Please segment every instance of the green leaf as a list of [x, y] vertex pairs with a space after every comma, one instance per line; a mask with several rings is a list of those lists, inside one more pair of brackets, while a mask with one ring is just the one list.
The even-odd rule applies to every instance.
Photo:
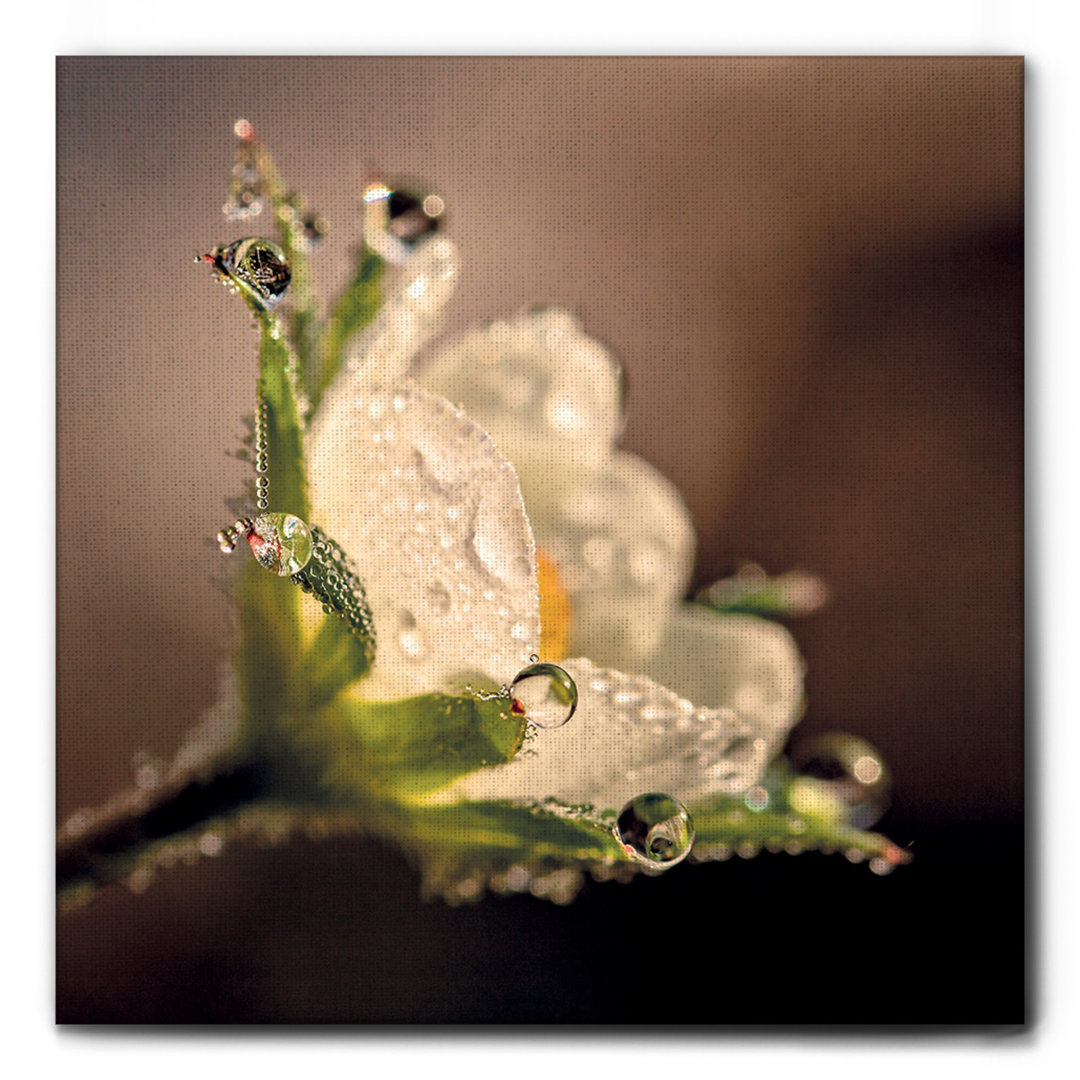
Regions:
[[[271, 312], [261, 315], [261, 335], [259, 357], [259, 382], [263, 411], [262, 427], [269, 457], [268, 472], [270, 509], [294, 514], [307, 522], [310, 512], [304, 467], [302, 430], [296, 395], [297, 361], [283, 333], [279, 320]], [[258, 433], [260, 419], [256, 417], [256, 429]]]
[[[618, 812], [586, 806], [565, 806], [552, 798], [538, 804], [499, 802], [415, 803], [390, 826], [392, 838], [417, 858], [423, 872], [425, 894], [440, 894], [449, 900], [478, 899], [485, 889], [522, 891], [507, 885], [507, 874], [561, 903], [570, 900], [588, 872], [599, 881], [614, 877], [624, 881], [636, 873], [680, 873], [678, 866], [662, 870], [636, 862], [616, 839], [613, 830]], [[910, 855], [881, 835], [852, 828], [846, 824], [847, 807], [833, 795], [827, 782], [796, 775], [783, 759], [775, 761], [761, 783], [739, 797], [718, 796], [689, 807], [696, 833], [690, 861], [722, 860], [737, 854], [746, 859], [760, 853], [844, 852], [852, 861], [868, 860], [879, 875], [910, 860]]]
[[699, 861], [728, 857], [734, 853], [747, 857], [764, 849], [777, 852], [801, 853], [807, 851], [844, 852], [854, 859], [882, 859], [891, 867], [909, 861], [908, 855], [883, 835], [853, 828], [848, 823], [849, 808], [836, 794], [828, 781], [795, 773], [785, 758], [778, 758], [769, 767], [760, 783], [739, 797], [720, 796], [691, 808], [696, 830], [694, 857]]
[[806, 572], [795, 570], [771, 577], [758, 565], [749, 563], [742, 565], [734, 575], [720, 580], [701, 590], [696, 597], [697, 602], [718, 612], [751, 614], [768, 618], [779, 618], [805, 616], [819, 610], [827, 601], [829, 590], [819, 578]]
[[554, 805], [527, 806], [496, 802], [410, 807], [398, 824], [395, 841], [409, 853], [422, 871], [424, 895], [441, 895], [448, 899], [479, 899], [488, 888], [498, 891], [514, 890], [515, 873], [523, 888], [527, 882], [552, 878], [553, 898], [568, 902], [579, 890], [585, 869], [610, 866], [629, 859], [612, 833], [612, 822], [589, 816], [590, 808], [569, 809]]

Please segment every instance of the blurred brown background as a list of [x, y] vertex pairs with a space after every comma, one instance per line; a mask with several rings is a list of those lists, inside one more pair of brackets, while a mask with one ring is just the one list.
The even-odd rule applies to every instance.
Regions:
[[[630, 379], [629, 422], [622, 444], [651, 460], [683, 491], [699, 532], [698, 586], [751, 558], [776, 573], [796, 566], [822, 575], [835, 594], [826, 611], [791, 625], [808, 662], [806, 731], [844, 729], [871, 739], [894, 769], [898, 796], [883, 829], [921, 854], [913, 866], [883, 880], [840, 860], [771, 858], [709, 866], [628, 887], [597, 886], [566, 911], [517, 897], [459, 911], [419, 904], [413, 875], [394, 852], [355, 841], [240, 853], [166, 875], [142, 897], [116, 890], [60, 923], [57, 942], [58, 1018], [69, 1021], [629, 1021], [647, 1014], [655, 980], [684, 978], [678, 948], [655, 954], [646, 928], [672, 913], [703, 928], [692, 963], [715, 963], [734, 990], [683, 1018], [686, 1022], [1001, 1022], [1020, 1019], [1022, 991], [1023, 621], [1023, 66], [1018, 58], [649, 59], [645, 58], [119, 58], [58, 60], [58, 817], [100, 802], [130, 780], [135, 752], [167, 755], [213, 696], [229, 618], [213, 538], [247, 473], [227, 457], [252, 406], [256, 340], [246, 317], [191, 257], [251, 230], [221, 218], [237, 117], [252, 119], [285, 174], [332, 223], [316, 272], [326, 292], [346, 276], [363, 163], [430, 180], [445, 198], [465, 268], [446, 334], [538, 302], [566, 305], [619, 356]], [[809, 964], [823, 991], [802, 1002], [774, 992], [794, 956]], [[849, 951], [884, 950], [891, 962], [853, 971]], [[640, 932], [642, 953], [631, 964], [616, 948]], [[933, 985], [906, 992], [919, 972]]]

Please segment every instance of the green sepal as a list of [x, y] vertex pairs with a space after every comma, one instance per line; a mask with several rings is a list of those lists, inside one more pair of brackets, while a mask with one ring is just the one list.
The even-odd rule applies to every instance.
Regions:
[[316, 303], [307, 255], [303, 247], [297, 244], [295, 228], [301, 217], [305, 202], [303, 197], [287, 188], [272, 156], [259, 141], [254, 144], [255, 167], [271, 205], [278, 230], [279, 243], [286, 255], [292, 275], [290, 288], [291, 328], [295, 345], [299, 346], [296, 323], [314, 315]]
[[245, 736], [256, 741], [261, 737], [258, 722], [303, 705], [295, 696], [306, 691], [296, 680], [297, 660], [302, 654], [302, 633], [299, 618], [300, 591], [288, 581], [269, 572], [253, 560], [247, 559], [236, 584], [239, 631], [235, 667], [239, 677], [245, 717]]
[[259, 380], [265, 412], [265, 435], [269, 459], [268, 472], [270, 509], [293, 514], [308, 522], [310, 514], [304, 465], [302, 428], [296, 393], [297, 361], [274, 314], [261, 315], [261, 334], [259, 356]]
[[337, 693], [369, 671], [376, 655], [376, 637], [374, 619], [358, 574], [346, 555], [332, 539], [313, 525], [311, 532], [314, 545], [314, 555], [305, 568], [291, 577], [291, 581], [316, 598], [328, 615], [322, 621], [300, 664], [297, 678], [309, 691], [309, 704], [316, 708], [330, 701]]
[[512, 714], [508, 697], [486, 698], [433, 694], [390, 702], [371, 702], [343, 693], [322, 708], [293, 722], [284, 716], [281, 744], [289, 746], [291, 752], [316, 763], [324, 796], [331, 804], [375, 801], [408, 804], [422, 800], [461, 777], [482, 767], [509, 762], [523, 745], [525, 720]]

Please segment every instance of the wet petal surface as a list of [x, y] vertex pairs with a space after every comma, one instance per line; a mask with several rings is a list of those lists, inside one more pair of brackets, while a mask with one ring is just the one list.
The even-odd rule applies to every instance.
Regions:
[[578, 705], [572, 721], [563, 727], [538, 733], [512, 763], [474, 773], [452, 787], [450, 794], [470, 799], [541, 800], [552, 797], [568, 805], [591, 804], [597, 811], [618, 810], [642, 792], [662, 791], [688, 805], [715, 793], [736, 794], [756, 781], [764, 765], [753, 729], [730, 708], [701, 708], [648, 678], [597, 667], [585, 658], [561, 662], [578, 687]]
[[606, 462], [621, 425], [618, 365], [608, 350], [584, 333], [578, 321], [565, 310], [550, 308], [529, 312], [512, 321], [497, 321], [459, 341], [435, 357], [419, 376], [424, 386], [463, 406], [491, 435], [523, 476], [523, 492], [531, 511], [547, 489], [560, 485], [574, 473], [598, 469]]
[[780, 624], [750, 615], [721, 615], [695, 604], [682, 604], [673, 612], [665, 627], [659, 648], [642, 664], [645, 672], [677, 693], [711, 706], [732, 708], [753, 730], [755, 737], [765, 739], [763, 766], [782, 746], [790, 729], [800, 717], [803, 700], [803, 662], [792, 635]]
[[497, 685], [510, 681], [538, 648], [540, 634], [535, 549], [513, 467], [502, 457], [487, 434], [450, 403], [407, 382], [395, 389], [345, 389], [329, 394], [309, 441], [313, 519], [333, 534], [351, 555], [365, 584], [376, 626], [377, 652], [371, 675], [356, 688], [365, 698], [394, 698], [441, 689], [460, 689], [464, 679], [476, 674]]
[[569, 651], [602, 664], [640, 670], [640, 661], [658, 646], [666, 619], [684, 593], [692, 571], [695, 545], [693, 525], [677, 491], [663, 475], [636, 455], [618, 451], [602, 471], [580, 477], [575, 484], [565, 487], [550, 507], [530, 508], [537, 544], [554, 562], [571, 605], [571, 638]]

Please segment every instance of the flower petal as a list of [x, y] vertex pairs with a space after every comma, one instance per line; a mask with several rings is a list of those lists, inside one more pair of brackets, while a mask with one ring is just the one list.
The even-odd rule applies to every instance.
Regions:
[[691, 519], [676, 489], [661, 473], [636, 455], [618, 451], [602, 471], [580, 477], [574, 485], [564, 488], [555, 502], [541, 508], [528, 504], [537, 545], [557, 565], [560, 581], [570, 600], [571, 655], [586, 655], [599, 663], [641, 671], [640, 662], [657, 647], [670, 610], [683, 596], [693, 569], [695, 538]]
[[759, 778], [762, 767], [754, 731], [730, 709], [700, 708], [646, 677], [598, 668], [585, 658], [562, 662], [577, 684], [579, 699], [574, 718], [561, 728], [537, 732], [514, 761], [501, 766], [479, 770], [450, 787], [442, 799], [530, 801], [551, 798], [568, 805], [590, 804], [596, 811], [617, 810], [637, 794], [656, 791], [671, 795], [688, 805], [719, 793], [730, 794], [743, 790]]
[[804, 665], [792, 635], [781, 624], [749, 615], [721, 615], [699, 605], [682, 604], [667, 621], [660, 646], [642, 665], [642, 670], [680, 694], [715, 707], [732, 708], [765, 743], [763, 764], [773, 757], [802, 713]]
[[378, 313], [353, 346], [340, 379], [349, 382], [355, 387], [393, 387], [404, 378], [417, 352], [434, 332], [441, 312], [452, 295], [456, 284], [458, 256], [456, 246], [445, 238], [433, 237], [419, 246], [403, 268], [395, 291], [381, 307]]
[[540, 638], [535, 548], [513, 467], [499, 454], [489, 436], [452, 404], [408, 381], [392, 391], [338, 384], [327, 396], [309, 437], [310, 489], [314, 520], [340, 543], [358, 567], [374, 617], [377, 637], [376, 661], [369, 676], [356, 687], [366, 699], [403, 697], [443, 689], [460, 689], [463, 678], [478, 674], [498, 685], [511, 680], [537, 649]]
[[621, 426], [619, 368], [609, 351], [585, 334], [571, 314], [557, 308], [528, 312], [512, 321], [498, 321], [464, 338], [436, 356], [418, 377], [424, 386], [459, 404], [489, 433], [518, 470], [527, 504], [532, 512], [544, 494], [580, 472], [598, 469], [606, 461]]

